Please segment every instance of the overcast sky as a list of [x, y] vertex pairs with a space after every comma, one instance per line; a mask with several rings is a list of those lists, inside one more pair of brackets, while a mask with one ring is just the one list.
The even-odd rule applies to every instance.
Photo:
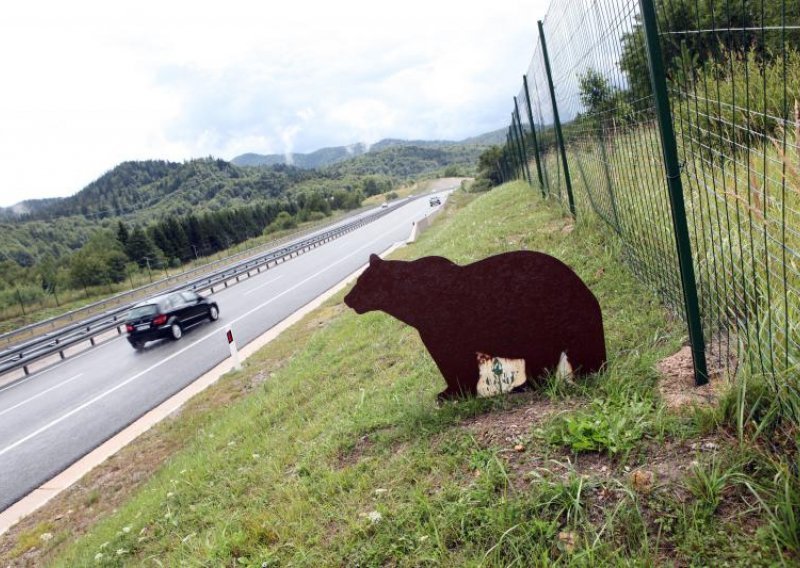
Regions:
[[386, 137], [410, 139], [460, 139], [507, 126], [512, 105], [535, 45], [536, 21], [544, 16], [547, 0], [464, 1], [406, 0], [392, 3], [362, 0], [261, 2], [154, 1], [112, 2], [30, 0], [4, 3], [0, 11], [0, 57], [2, 61], [2, 85], [0, 89], [0, 206], [8, 206], [24, 199], [71, 195], [122, 161], [149, 159], [183, 160], [210, 155], [228, 160], [244, 152], [269, 153], [308, 152], [324, 147], [376, 141]]

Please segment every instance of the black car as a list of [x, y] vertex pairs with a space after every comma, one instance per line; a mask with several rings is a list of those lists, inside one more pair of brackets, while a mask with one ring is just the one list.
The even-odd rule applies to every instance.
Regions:
[[219, 319], [219, 309], [217, 303], [209, 300], [191, 291], [182, 291], [152, 298], [133, 307], [126, 317], [126, 328], [128, 335], [128, 340], [133, 347], [138, 350], [142, 349], [146, 342], [163, 338], [169, 338], [177, 340], [182, 337], [184, 329], [197, 323], [206, 318], [212, 321]]

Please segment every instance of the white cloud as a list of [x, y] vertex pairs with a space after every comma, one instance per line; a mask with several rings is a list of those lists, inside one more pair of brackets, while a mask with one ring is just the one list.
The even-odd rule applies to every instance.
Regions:
[[356, 0], [273, 3], [234, 0], [224, 3], [144, 0], [133, 4], [79, 0], [67, 3], [35, 1], [5, 4], [0, 19], [0, 51], [3, 55], [3, 86], [0, 90], [0, 154], [4, 168], [0, 205], [9, 205], [22, 199], [72, 194], [121, 161], [132, 159], [187, 159], [210, 154], [228, 159], [247, 151], [263, 153], [307, 152], [326, 146], [376, 141], [383, 137], [457, 139], [505, 126], [510, 108], [533, 49], [537, 19], [544, 15], [544, 0], [500, 0], [489, 5], [462, 1], [379, 3]]

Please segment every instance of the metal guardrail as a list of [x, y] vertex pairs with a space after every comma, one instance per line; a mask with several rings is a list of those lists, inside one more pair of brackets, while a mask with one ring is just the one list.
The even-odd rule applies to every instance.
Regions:
[[[26, 376], [30, 374], [29, 365], [56, 354], [62, 359], [66, 358], [65, 351], [69, 348], [81, 343], [89, 341], [93, 347], [96, 343], [95, 338], [115, 328], [120, 335], [125, 314], [140, 300], [136, 300], [119, 308], [113, 309], [50, 333], [45, 334], [33, 340], [0, 351], [0, 376], [21, 368]], [[204, 291], [209, 290], [214, 294], [214, 288], [220, 286], [227, 288], [234, 279], [236, 284], [244, 277], [250, 277], [252, 271], [260, 272], [270, 268], [270, 262], [274, 266], [337, 238], [394, 211], [396, 207], [391, 207], [310, 237], [247, 259], [237, 264], [182, 284], [158, 291], [159, 295], [184, 290]], [[415, 196], [406, 201], [418, 199], [424, 196]]]
[[[218, 260], [212, 261], [183, 272], [157, 280], [131, 290], [123, 291], [100, 300], [55, 316], [19, 327], [11, 331], [0, 334], [0, 341], [7, 348], [13, 345], [19, 345], [24, 340], [21, 336], [55, 332], [65, 328], [73, 323], [84, 315], [88, 316], [107, 306], [118, 306], [129, 298], [144, 298], [152, 295], [154, 291], [166, 290], [165, 285], [184, 281], [199, 273], [208, 273], [210, 268], [230, 264], [236, 257], [240, 258], [251, 255], [255, 250], [267, 248], [271, 250], [278, 246], [343, 222], [342, 218], [333, 221], [318, 224], [270, 242], [253, 246]], [[364, 209], [354, 211], [343, 219], [363, 213]]]

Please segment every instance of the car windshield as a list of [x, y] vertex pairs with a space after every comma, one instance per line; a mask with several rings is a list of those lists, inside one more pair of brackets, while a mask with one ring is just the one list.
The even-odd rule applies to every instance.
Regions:
[[154, 304], [149, 304], [151, 305], [146, 305], [134, 307], [128, 314], [128, 319], [134, 319], [147, 316], [153, 315], [158, 312], [158, 307]]

